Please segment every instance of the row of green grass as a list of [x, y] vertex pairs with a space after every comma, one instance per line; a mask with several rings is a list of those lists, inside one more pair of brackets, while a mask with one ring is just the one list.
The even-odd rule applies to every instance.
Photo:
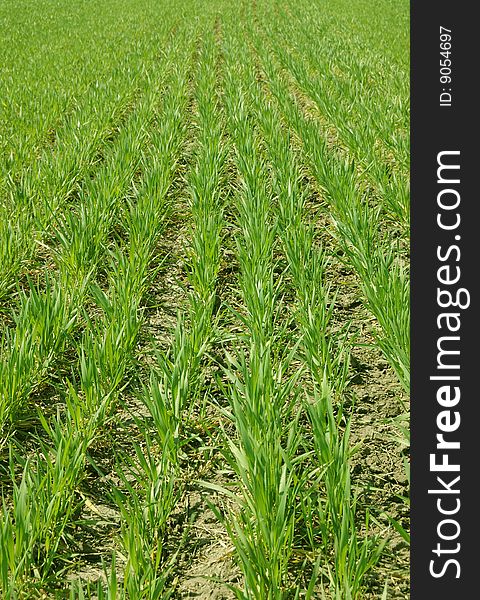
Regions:
[[[331, 6], [270, 0], [166, 4], [110, 0], [102, 4], [23, 0], [10, 11], [0, 8], [0, 47], [8, 47], [3, 64], [0, 215], [0, 596], [9, 599], [45, 598], [149, 600], [184, 597], [187, 564], [219, 542], [212, 530], [195, 542], [197, 512], [190, 507], [190, 497], [200, 495], [233, 549], [229, 560], [236, 577], [223, 582], [225, 596], [247, 599], [330, 598], [337, 600], [401, 597], [389, 582], [393, 556], [384, 551], [390, 540], [409, 539], [405, 526], [385, 514], [391, 506], [370, 506], [366, 482], [353, 476], [352, 461], [359, 446], [351, 440], [357, 417], [352, 353], [356, 351], [356, 316], [338, 312], [340, 282], [331, 280], [332, 264], [342, 261], [355, 278], [358, 297], [371, 318], [369, 333], [397, 378], [399, 399], [409, 390], [408, 152], [408, 106], [404, 31], [407, 6], [374, 8], [334, 0]], [[408, 573], [391, 575], [405, 589]], [[204, 573], [213, 595], [220, 584]], [[382, 57], [382, 36], [390, 40], [391, 48]], [[369, 33], [369, 13], [378, 26]], [[9, 47], [16, 31], [17, 52]]]

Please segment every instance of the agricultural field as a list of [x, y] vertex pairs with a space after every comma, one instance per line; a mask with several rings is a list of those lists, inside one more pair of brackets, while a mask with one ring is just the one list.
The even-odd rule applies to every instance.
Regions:
[[0, 592], [1, 600], [205, 598], [358, 600], [407, 598], [409, 592], [409, 3], [404, 0], [237, 0], [62, 0], [6, 0], [0, 4]]

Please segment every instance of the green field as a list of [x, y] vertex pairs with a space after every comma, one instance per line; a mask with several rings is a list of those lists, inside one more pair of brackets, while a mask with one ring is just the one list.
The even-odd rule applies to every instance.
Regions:
[[163, 0], [6, 0], [0, 4], [0, 596], [1, 600], [206, 598], [358, 600], [407, 598], [409, 593], [409, 91], [409, 3], [404, 0], [312, 0]]

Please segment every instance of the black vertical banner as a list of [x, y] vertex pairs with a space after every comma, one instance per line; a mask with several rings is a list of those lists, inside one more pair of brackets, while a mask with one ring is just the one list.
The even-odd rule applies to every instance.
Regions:
[[480, 176], [478, 100], [478, 25], [473, 15], [474, 4], [467, 2], [425, 2], [411, 0], [411, 299], [411, 362], [411, 473], [411, 599], [424, 600], [428, 592], [434, 600], [480, 598], [478, 552], [480, 541], [480, 494], [476, 485], [480, 480], [480, 401], [476, 380], [480, 374], [480, 353], [476, 342], [480, 336], [479, 302], [476, 283], [480, 274], [479, 192], [476, 183]]

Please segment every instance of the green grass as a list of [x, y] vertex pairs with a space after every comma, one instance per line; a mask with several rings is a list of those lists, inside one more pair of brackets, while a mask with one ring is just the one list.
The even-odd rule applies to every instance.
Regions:
[[[25, 0], [0, 7], [2, 74], [0, 101], [0, 597], [12, 600], [44, 598], [152, 600], [212, 595], [260, 600], [404, 598], [408, 592], [408, 514], [409, 270], [409, 153], [408, 4], [333, 1], [329, 3], [259, 0], [158, 3], [147, 0], [107, 0], [101, 4]], [[381, 472], [390, 469], [388, 485]]]

